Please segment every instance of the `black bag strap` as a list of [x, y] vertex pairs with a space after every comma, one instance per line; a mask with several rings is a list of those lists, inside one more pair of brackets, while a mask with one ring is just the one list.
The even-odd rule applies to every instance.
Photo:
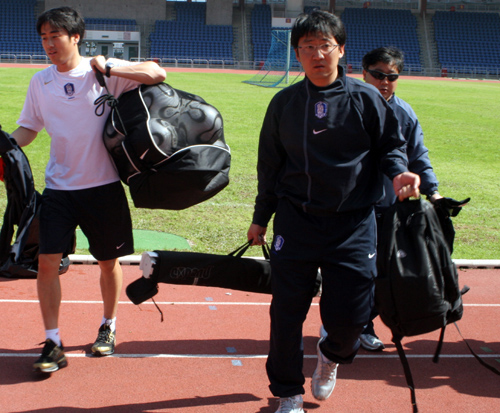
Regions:
[[[249, 240], [235, 250], [228, 254], [228, 255], [237, 257], [238, 258], [242, 257], [243, 255], [248, 249], [251, 245], [253, 240]], [[269, 247], [267, 244], [263, 244], [262, 247], [263, 254], [265, 259], [269, 260], [270, 256], [270, 252]]]
[[395, 345], [401, 362], [403, 366], [406, 381], [411, 393], [411, 401], [413, 409], [413, 413], [417, 413], [418, 411], [416, 400], [415, 388], [411, 371], [406, 355], [402, 346], [401, 341], [402, 337], [394, 335], [392, 340]]
[[457, 330], [471, 353], [479, 362], [482, 365], [494, 373], [498, 375], [500, 375], [500, 370], [499, 370], [493, 366], [487, 363], [478, 356], [471, 347], [467, 340], [464, 338], [456, 322], [454, 324]]
[[433, 359], [434, 364], [435, 363], [438, 363], [442, 347], [444, 340], [444, 335], [446, 326], [443, 326], [441, 329], [440, 335], [436, 349]]
[[270, 259], [270, 249], [268, 244], [266, 243], [267, 244], [263, 244], [262, 247], [263, 254], [265, 259], [268, 260]]
[[[401, 342], [402, 337], [398, 336], [393, 336], [392, 340], [395, 345], [404, 370], [406, 381], [411, 393], [411, 401], [414, 413], [418, 413], [418, 408], [416, 402], [415, 388], [410, 367], [403, 348]], [[493, 366], [487, 363], [480, 357], [476, 354], [468, 342], [463, 336], [456, 322], [454, 322], [455, 327], [468, 348], [471, 354], [477, 359], [480, 364], [497, 375], [500, 375], [500, 370]], [[439, 356], [444, 341], [445, 325], [441, 330], [441, 331], [437, 348], [433, 360], [434, 364], [438, 362]]]

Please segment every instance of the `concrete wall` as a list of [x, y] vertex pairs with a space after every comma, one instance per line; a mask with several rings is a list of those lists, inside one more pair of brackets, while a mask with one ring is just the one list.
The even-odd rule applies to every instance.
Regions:
[[[139, 25], [148, 25], [153, 24], [157, 20], [163, 20], [167, 19], [166, 0], [45, 0], [45, 9], [63, 6], [70, 6], [79, 10], [86, 18], [98, 18], [135, 19]], [[211, 25], [232, 25], [233, 0], [211, 0], [207, 2], [206, 24]]]
[[233, 0], [211, 0], [207, 1], [206, 12], [206, 25], [232, 25]]
[[288, 0], [286, 3], [286, 13], [285, 17], [295, 17], [303, 12], [304, 8], [304, 0]]
[[139, 25], [152, 24], [157, 20], [162, 20], [166, 19], [166, 0], [45, 0], [45, 9], [63, 6], [70, 6], [80, 11], [86, 18], [103, 18], [126, 19], [135, 19]]

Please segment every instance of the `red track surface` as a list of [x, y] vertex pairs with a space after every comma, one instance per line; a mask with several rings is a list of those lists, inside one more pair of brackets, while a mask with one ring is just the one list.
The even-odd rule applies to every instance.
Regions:
[[[245, 70], [223, 69], [190, 68], [177, 67], [164, 67], [168, 75], [169, 72], [180, 72], [187, 73], [191, 72], [202, 73], [223, 73], [244, 74], [253, 75], [257, 74], [260, 70]], [[406, 79], [420, 80], [439, 80], [476, 82], [493, 82], [498, 83], [498, 80], [494, 80], [474, 79], [433, 77], [411, 76], [405, 76]], [[32, 68], [43, 69], [49, 66], [44, 64], [17, 64], [5, 63], [0, 65], [0, 67], [13, 68]], [[361, 74], [349, 74], [349, 76], [361, 78]], [[168, 82], [168, 77], [166, 81]]]
[[[0, 312], [4, 314], [0, 342], [0, 413], [21, 412], [94, 412], [273, 413], [277, 407], [277, 400], [269, 393], [265, 368], [269, 331], [269, 296], [214, 288], [161, 285], [156, 300], [164, 314], [165, 321], [160, 323], [160, 315], [151, 301], [135, 307], [123, 293], [119, 308], [117, 331], [118, 343], [115, 355], [97, 359], [89, 355], [102, 314], [98, 281], [98, 268], [94, 265], [72, 265], [69, 272], [62, 276], [63, 292], [60, 327], [70, 366], [49, 376], [42, 377], [32, 372], [32, 364], [39, 355], [44, 334], [37, 300], [35, 280], [13, 280], [0, 278]], [[500, 412], [500, 378], [481, 366], [470, 354], [454, 326], [448, 326], [439, 364], [431, 363], [439, 332], [404, 339], [404, 344], [413, 374], [420, 413]], [[411, 412], [410, 397], [401, 365], [388, 330], [379, 319], [375, 320], [377, 332], [388, 348], [380, 353], [371, 353], [361, 350], [352, 365], [339, 367], [337, 385], [329, 400], [319, 403], [312, 396], [309, 388], [316, 361], [315, 349], [320, 325], [316, 298], [304, 327], [306, 391], [304, 407], [307, 412]], [[461, 281], [472, 289], [464, 298], [465, 312], [458, 326], [475, 351], [489, 363], [500, 369], [500, 270], [470, 269], [460, 271]], [[142, 275], [137, 266], [124, 266], [124, 287]], [[184, 69], [166, 68], [167, 72], [210, 71], [205, 69]], [[39, 67], [34, 65], [19, 65], [18, 67]], [[16, 67], [8, 64], [0, 67]]]
[[[274, 412], [278, 403], [270, 393], [264, 367], [268, 344], [270, 296], [206, 287], [161, 285], [156, 300], [164, 315], [164, 323], [151, 301], [138, 306], [132, 305], [123, 292], [119, 306], [116, 355], [98, 359], [89, 355], [102, 314], [98, 281], [98, 267], [94, 265], [72, 265], [68, 273], [61, 276], [64, 291], [60, 326], [69, 361], [68, 367], [44, 378], [32, 372], [32, 364], [40, 353], [43, 329], [37, 301], [35, 280], [13, 280], [0, 278], [0, 312], [4, 314], [0, 342], [0, 412], [178, 412], [195, 413]], [[484, 368], [471, 356], [454, 326], [448, 326], [440, 364], [431, 363], [439, 332], [404, 339], [417, 391], [417, 401], [421, 412], [500, 412], [500, 378]], [[329, 400], [319, 403], [312, 397], [309, 386], [316, 361], [315, 350], [320, 323], [316, 298], [304, 327], [306, 389], [305, 410], [309, 412], [411, 412], [409, 391], [388, 329], [376, 318], [376, 329], [388, 348], [379, 354], [361, 350], [352, 365], [339, 367], [337, 385]], [[498, 270], [470, 269], [460, 271], [461, 283], [471, 286], [471, 291], [464, 297], [465, 311], [459, 327], [474, 349], [486, 361], [500, 369], [500, 274]], [[142, 275], [137, 266], [124, 266], [125, 286]]]

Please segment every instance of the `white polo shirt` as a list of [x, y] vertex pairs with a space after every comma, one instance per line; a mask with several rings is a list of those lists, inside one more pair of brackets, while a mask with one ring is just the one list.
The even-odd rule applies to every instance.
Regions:
[[[96, 116], [94, 101], [100, 96], [108, 92], [100, 86], [90, 65], [90, 58], [82, 58], [81, 63], [73, 70], [62, 73], [53, 65], [35, 74], [31, 79], [23, 109], [17, 124], [25, 128], [39, 132], [45, 128], [51, 139], [50, 150], [50, 158], [46, 168], [45, 177], [47, 188], [62, 190], [79, 190], [103, 185], [120, 180], [118, 174], [103, 142], [103, 129], [111, 108], [106, 104], [103, 116]], [[109, 92], [118, 98], [122, 93], [138, 86], [139, 82], [111, 76], [106, 82]], [[116, 66], [130, 65], [134, 63], [116, 59], [111, 59]]]

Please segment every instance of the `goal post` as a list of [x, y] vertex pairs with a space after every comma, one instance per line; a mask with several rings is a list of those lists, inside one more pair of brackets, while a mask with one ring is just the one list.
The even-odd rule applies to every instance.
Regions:
[[242, 82], [265, 87], [286, 87], [295, 82], [298, 78], [302, 71], [300, 65], [296, 60], [290, 43], [291, 29], [283, 28], [277, 28], [271, 30], [271, 42], [269, 51], [267, 57], [258, 73], [248, 80]]

